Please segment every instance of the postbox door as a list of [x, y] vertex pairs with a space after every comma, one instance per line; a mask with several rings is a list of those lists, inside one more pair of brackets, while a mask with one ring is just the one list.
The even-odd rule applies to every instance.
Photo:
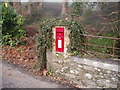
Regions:
[[64, 52], [64, 29], [65, 28], [60, 27], [56, 28], [56, 52]]

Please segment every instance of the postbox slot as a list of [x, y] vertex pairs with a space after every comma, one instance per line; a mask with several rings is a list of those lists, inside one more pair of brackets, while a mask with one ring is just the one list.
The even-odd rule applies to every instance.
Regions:
[[57, 27], [56, 30], [56, 32], [64, 32], [64, 28], [62, 27]]

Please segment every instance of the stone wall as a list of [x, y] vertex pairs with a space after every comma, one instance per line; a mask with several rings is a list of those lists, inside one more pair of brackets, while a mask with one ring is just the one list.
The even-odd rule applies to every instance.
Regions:
[[81, 86], [81, 88], [100, 88], [98, 87], [107, 88], [117, 88], [118, 84], [118, 80], [120, 76], [118, 73], [118, 66], [119, 66], [117, 61], [109, 60], [110, 59], [106, 60], [95, 59], [89, 59], [76, 57], [70, 56], [70, 55], [67, 51], [67, 47], [69, 44], [70, 40], [69, 38], [70, 30], [68, 30], [65, 26], [64, 35], [64, 52], [56, 52], [55, 47], [56, 49], [55, 42], [55, 38], [56, 34], [55, 27], [51, 30], [53, 30], [53, 39], [54, 39], [52, 52], [48, 51], [47, 54], [47, 66], [48, 70], [52, 70], [54, 72], [54, 76], [55, 75], [64, 79], [65, 79], [71, 83], [73, 83]]
[[117, 61], [107, 60], [92, 59], [88, 59], [75, 57], [72, 56], [63, 60], [64, 59], [59, 58], [59, 57], [54, 59], [54, 58], [52, 55], [54, 54], [48, 51], [47, 55], [48, 65], [47, 65], [49, 70], [50, 68], [54, 73], [56, 76], [61, 77], [72, 83], [77, 84], [81, 86], [81, 88], [96, 88], [100, 87], [105, 88], [117, 88], [118, 83], [118, 79], [120, 76], [119, 74], [118, 76], [118, 63]]

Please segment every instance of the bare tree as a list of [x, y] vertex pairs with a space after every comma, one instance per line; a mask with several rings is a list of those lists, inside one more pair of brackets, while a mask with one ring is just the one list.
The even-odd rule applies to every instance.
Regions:
[[21, 0], [12, 0], [13, 2], [13, 7], [17, 9], [19, 9], [21, 6]]
[[37, 12], [41, 12], [41, 11], [44, 7], [44, 2], [43, 1], [45, 0], [42, 0], [42, 2], [37, 1], [39, 2], [34, 2], [34, 0], [29, 0], [28, 7], [28, 15], [30, 16], [34, 16], [36, 14], [36, 10]]
[[38, 2], [38, 9], [42, 10], [44, 7], [44, 2]]
[[64, 17], [67, 15], [68, 11], [68, 0], [63, 0], [62, 9], [61, 15]]
[[29, 2], [28, 5], [28, 10], [27, 13], [28, 11], [28, 16], [32, 15], [31, 14], [31, 2]]

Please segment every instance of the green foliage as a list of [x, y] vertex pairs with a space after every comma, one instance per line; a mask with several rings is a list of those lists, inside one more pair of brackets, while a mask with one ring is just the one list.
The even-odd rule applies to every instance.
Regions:
[[54, 48], [52, 46], [53, 40], [54, 42], [53, 37], [52, 28], [55, 26], [66, 26], [70, 32], [69, 39], [70, 37], [70, 43], [68, 47], [69, 50], [67, 51], [72, 53], [76, 51], [77, 52], [79, 52], [81, 47], [82, 48], [85, 46], [79, 44], [82, 43], [83, 43], [85, 38], [85, 37], [79, 35], [84, 33], [84, 30], [81, 24], [76, 21], [74, 21], [62, 19], [56, 18], [58, 19], [51, 19], [47, 20], [49, 19], [43, 21], [43, 22], [40, 23], [40, 29], [39, 34], [37, 40], [37, 50], [36, 48], [37, 52], [38, 61], [38, 65], [40, 68], [40, 70], [44, 69], [45, 65], [44, 67], [46, 59], [46, 49], [50, 49]]
[[21, 15], [17, 15], [15, 11], [11, 8], [9, 4], [6, 4], [9, 6], [5, 7], [3, 3], [2, 8], [2, 21], [0, 21], [2, 24], [2, 44], [5, 45], [9, 45], [14, 46], [18, 43], [20, 39], [24, 37], [25, 33], [26, 32], [22, 29], [22, 25], [24, 21], [23, 17]]
[[[69, 36], [70, 40], [70, 45], [68, 47], [69, 52], [73, 53], [76, 55], [82, 53], [81, 50], [82, 49], [84, 49], [84, 45], [79, 44], [82, 43], [86, 42], [85, 41], [85, 37], [80, 35], [80, 34], [84, 34], [84, 29], [81, 24], [76, 21], [69, 21], [71, 22], [69, 28], [70, 26], [70, 29], [71, 31]], [[77, 53], [75, 53], [75, 52], [76, 52]]]
[[1, 44], [2, 39], [1, 41], [2, 38], [2, 13], [1, 15], [2, 11], [2, 4], [0, 2], [0, 46]]
[[84, 4], [81, 2], [74, 2], [72, 5], [72, 9], [73, 9], [71, 13], [71, 14], [73, 17], [76, 16], [81, 16], [83, 12], [83, 10]]
[[51, 70], [48, 70], [47, 75], [48, 76], [53, 76], [54, 74], [53, 70], [49, 69]]
[[54, 19], [48, 20], [49, 19], [42, 21], [44, 22], [40, 23], [40, 27], [41, 27], [40, 33], [38, 37], [39, 45], [44, 48], [52, 48], [53, 37], [52, 36], [52, 27], [55, 26], [60, 26], [64, 25], [62, 26], [68, 26], [66, 27], [70, 30], [70, 34], [69, 36], [71, 45], [70, 43], [69, 48], [70, 50], [68, 51], [73, 51], [73, 50], [77, 51], [80, 50], [79, 47], [83, 47], [78, 44], [84, 42], [85, 37], [79, 35], [84, 33], [84, 29], [81, 24], [76, 21], [75, 21], [60, 19], [56, 18], [58, 19]]

